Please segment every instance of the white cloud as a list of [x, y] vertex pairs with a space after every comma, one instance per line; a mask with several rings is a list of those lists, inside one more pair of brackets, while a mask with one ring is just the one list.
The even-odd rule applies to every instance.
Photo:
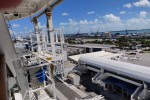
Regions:
[[118, 17], [112, 14], [107, 14], [109, 15], [105, 15], [103, 18], [108, 22], [113, 23], [119, 23], [121, 21], [120, 17]]
[[98, 19], [94, 19], [94, 21], [93, 21], [95, 24], [100, 22], [99, 21]]
[[70, 21], [74, 21], [72, 19], [68, 19]]
[[96, 19], [89, 21], [85, 19], [86, 20], [81, 20], [78, 22], [77, 23], [81, 25], [94, 25], [100, 23], [99, 19]]
[[17, 24], [13, 24], [12, 27], [15, 28], [19, 27], [21, 25]]
[[44, 24], [42, 25], [39, 21], [38, 23], [38, 27], [41, 28], [46, 28], [46, 25]]
[[[80, 33], [91, 32], [92, 29], [93, 32], [102, 31], [110, 31], [114, 30], [125, 29], [123, 24], [121, 22], [120, 17], [118, 21], [118, 18], [119, 17], [113, 16], [113, 19], [115, 20], [115, 23], [111, 23], [114, 22], [114, 21], [111, 21], [104, 22], [100, 19], [96, 18], [98, 19], [88, 20], [85, 19], [85, 20], [76, 21], [72, 19], [68, 19], [70, 20], [66, 23], [68, 23], [65, 27], [65, 33], [70, 33], [68, 34], [76, 33], [80, 31]], [[117, 24], [116, 22], [117, 20]]]
[[86, 13], [89, 15], [95, 14], [95, 11], [91, 11]]
[[127, 28], [132, 29], [149, 29], [150, 27], [149, 28], [150, 24], [150, 19], [134, 18], [127, 20], [126, 23]]
[[138, 2], [134, 2], [133, 5], [135, 5], [137, 7], [150, 7], [150, 2], [147, 0], [139, 0]]
[[69, 19], [66, 26], [65, 27], [65, 32], [70, 34], [71, 33], [76, 33], [80, 31], [80, 33], [89, 32], [91, 32], [90, 27], [91, 27], [93, 31], [96, 30], [97, 31], [99, 27], [100, 20], [99, 19], [87, 20], [86, 19], [84, 20], [76, 21], [72, 19]]
[[120, 11], [120, 14], [126, 14], [126, 11]]
[[148, 13], [145, 11], [141, 11], [139, 15], [140, 18], [145, 18]]
[[130, 3], [126, 4], [122, 7], [131, 8], [132, 6], [132, 4]]
[[61, 16], [68, 16], [70, 14], [66, 12], [65, 12], [61, 14], [63, 15]]
[[67, 24], [68, 23], [63, 23], [63, 22], [59, 24], [62, 26], [66, 26]]
[[125, 30], [126, 28], [130, 30], [131, 28], [131, 30], [134, 29], [132, 30], [139, 29], [149, 29], [150, 27], [150, 18], [148, 18], [146, 17], [147, 13], [146, 11], [141, 11], [141, 13], [140, 11], [138, 15], [137, 13], [137, 17], [125, 20], [121, 20], [120, 17], [116, 16], [113, 14], [108, 14], [104, 16], [101, 18], [94, 19], [92, 20], [88, 20], [86, 19], [77, 21], [73, 19], [69, 19], [65, 24], [68, 24], [63, 27], [65, 27], [64, 32], [65, 30], [65, 34], [71, 34], [81, 32], [79, 33], [84, 33], [88, 32], [87, 33], [91, 32], [91, 29], [93, 33], [94, 32], [100, 31], [98, 32], [110, 31]]
[[82, 25], [88, 25], [90, 23], [86, 20], [80, 20], [79, 24], [80, 23]]
[[68, 24], [72, 26], [75, 26], [79, 24], [74, 20], [70, 19], [69, 19], [69, 23]]
[[18, 34], [14, 31], [9, 29], [10, 34], [13, 35]]

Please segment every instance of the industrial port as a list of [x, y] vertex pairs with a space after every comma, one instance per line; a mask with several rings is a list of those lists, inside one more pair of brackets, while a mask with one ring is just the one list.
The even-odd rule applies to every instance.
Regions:
[[[125, 21], [113, 14], [107, 14], [103, 16], [96, 15], [98, 18], [91, 21], [89, 16], [96, 14], [96, 11], [89, 11], [85, 16], [90, 19], [81, 20], [83, 9], [77, 12], [81, 19], [78, 21], [70, 18], [71, 14], [66, 12], [58, 11], [63, 9], [69, 7], [70, 13], [79, 8], [77, 7], [74, 9], [71, 4], [77, 4], [79, 5], [86, 2], [76, 0], [71, 2], [66, 0], [12, 0], [3, 1], [0, 4], [0, 77], [0, 100], [150, 100], [150, 30], [143, 28], [148, 28], [150, 19], [147, 19], [148, 12], [142, 11], [138, 14], [136, 14], [137, 18], [133, 18]], [[136, 7], [150, 7], [150, 1], [146, 0], [137, 0], [139, 1], [126, 4], [125, 3], [121, 9], [120, 5], [116, 10], [128, 8], [132, 9]], [[15, 28], [22, 28], [24, 25], [29, 26], [22, 29], [27, 33], [23, 36], [13, 30]], [[63, 16], [64, 21], [70, 21], [67, 23], [60, 23], [60, 19], [57, 14], [62, 12], [61, 19]], [[95, 8], [97, 4], [93, 2], [102, 2], [98, 1], [90, 1], [86, 0], [87, 5], [91, 5], [94, 3]], [[119, 15], [126, 14], [131, 14], [131, 12], [120, 11]], [[14, 22], [19, 20], [21, 24], [16, 24], [10, 25]], [[56, 25], [52, 22], [59, 23], [59, 27], [56, 28]], [[105, 33], [98, 30], [101, 29], [105, 29]], [[136, 29], [140, 23], [141, 29]], [[138, 21], [138, 25], [134, 25], [132, 24]], [[73, 17], [76, 17], [76, 13], [73, 13]], [[31, 31], [26, 31], [29, 27]], [[56, 15], [53, 11], [58, 12]], [[129, 31], [126, 27], [131, 28]], [[41, 19], [44, 25], [41, 24]], [[94, 25], [94, 32], [92, 29]], [[65, 33], [70, 32], [69, 35]], [[105, 6], [106, 9], [110, 8]], [[25, 17], [26, 19], [22, 21]], [[67, 17], [67, 20], [64, 18]], [[112, 31], [116, 29], [116, 31]]]

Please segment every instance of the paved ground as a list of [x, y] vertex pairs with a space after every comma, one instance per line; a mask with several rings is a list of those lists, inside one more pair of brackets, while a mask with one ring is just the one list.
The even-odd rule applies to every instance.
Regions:
[[64, 68], [74, 67], [77, 66], [69, 61], [65, 61], [64, 64]]
[[64, 84], [60, 82], [56, 82], [55, 84], [57, 89], [69, 100], [75, 100], [75, 98], [81, 99], [81, 96], [80, 96], [75, 92], [68, 87]]
[[143, 58], [142, 59], [141, 61], [134, 61], [135, 64], [137, 64], [150, 67], [150, 53], [141, 53], [137, 54], [137, 57]]
[[[127, 62], [136, 64], [150, 67], [150, 53], [137, 53], [136, 55], [132, 55], [133, 57], [138, 57], [142, 59], [139, 61], [140, 60], [128, 61]], [[121, 54], [131, 53], [133, 51], [127, 52], [125, 51], [127, 50], [121, 50], [123, 51], [117, 50], [113, 50]], [[130, 56], [131, 56], [131, 55], [130, 55]]]
[[73, 70], [76, 65], [72, 63], [69, 61], [65, 61], [64, 64], [64, 72], [65, 76], [67, 76], [69, 72]]

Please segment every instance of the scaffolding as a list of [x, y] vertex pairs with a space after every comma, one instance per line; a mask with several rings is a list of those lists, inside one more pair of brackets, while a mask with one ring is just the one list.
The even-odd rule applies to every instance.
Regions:
[[[48, 8], [44, 11], [45, 13], [40, 14], [33, 18], [32, 20], [34, 27], [34, 33], [30, 34], [30, 38], [32, 55], [30, 55], [29, 59], [24, 58], [24, 63], [26, 63], [25, 68], [27, 72], [28, 76], [28, 82], [29, 94], [32, 93], [36, 93], [38, 94], [40, 90], [51, 89], [49, 90], [53, 92], [51, 94], [53, 99], [56, 99], [55, 88], [55, 78], [58, 78], [63, 80], [64, 76], [64, 58], [65, 54], [63, 49], [64, 45], [64, 41], [63, 28], [58, 29], [54, 29], [53, 27], [52, 20], [52, 10], [50, 7], [48, 10]], [[38, 19], [42, 14], [46, 14], [47, 20], [47, 28], [41, 29], [39, 28], [38, 23]], [[39, 82], [38, 82], [40, 78], [46, 78]], [[33, 62], [37, 62], [35, 63], [31, 63], [31, 58]], [[41, 75], [43, 76], [38, 76]], [[38, 72], [40, 73], [37, 73]]]

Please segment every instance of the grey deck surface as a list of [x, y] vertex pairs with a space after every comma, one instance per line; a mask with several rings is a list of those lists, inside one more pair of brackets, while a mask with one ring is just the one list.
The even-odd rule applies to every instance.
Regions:
[[75, 100], [75, 98], [81, 99], [81, 96], [79, 95], [68, 87], [62, 83], [60, 82], [56, 82], [55, 84], [57, 89], [69, 100]]

